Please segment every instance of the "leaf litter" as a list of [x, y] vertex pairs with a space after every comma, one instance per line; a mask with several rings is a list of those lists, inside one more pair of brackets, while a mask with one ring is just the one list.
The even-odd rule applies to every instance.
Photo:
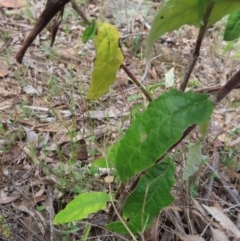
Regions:
[[[103, 177], [90, 163], [101, 156], [101, 152], [117, 140], [128, 126], [132, 107], [138, 105], [145, 109], [145, 100], [136, 88], [132, 90], [132, 84], [121, 70], [117, 76], [119, 82], [110, 87], [110, 92], [98, 101], [86, 101], [86, 94], [89, 88], [89, 83], [95, 55], [92, 43], [82, 44], [81, 37], [84, 29], [79, 23], [80, 19], [72, 10], [68, 4], [53, 47], [49, 48], [51, 39], [50, 33], [44, 29], [26, 52], [23, 65], [17, 65], [14, 57], [45, 5], [40, 1], [31, 0], [27, 1], [0, 1], [0, 79], [0, 149], [1, 170], [0, 183], [1, 226], [0, 238], [4, 240], [61, 240], [67, 237], [68, 240], [81, 239], [85, 223], [79, 223], [75, 232], [65, 237], [52, 223], [54, 213], [59, 211], [78, 193], [84, 191], [109, 191], [109, 179], [113, 190], [117, 186], [108, 170]], [[177, 182], [173, 190], [174, 204], [163, 211], [158, 219], [158, 225], [152, 228], [159, 240], [194, 240], [239, 240], [240, 223], [239, 171], [240, 95], [239, 89], [235, 91], [215, 109], [210, 126], [210, 130], [202, 150], [209, 158], [209, 162], [201, 167], [197, 178], [193, 176], [185, 189], [181, 178], [183, 170], [182, 164], [187, 158], [184, 153], [179, 156], [179, 148], [187, 148], [183, 143], [174, 151], [179, 161], [177, 165]], [[171, 87], [176, 87], [179, 83], [197, 36], [197, 28], [184, 26], [179, 30], [167, 34], [157, 41], [151, 55], [151, 67], [144, 84], [155, 97]], [[214, 89], [225, 83], [239, 65], [237, 48], [221, 41], [219, 34], [222, 27], [221, 22], [208, 30], [201, 51], [201, 55], [193, 72], [189, 87], [200, 92], [206, 88]], [[125, 58], [125, 62], [139, 80], [144, 73], [145, 63], [143, 56], [149, 22], [144, 22], [145, 17], [141, 13], [133, 19], [133, 37], [127, 25], [117, 23], [122, 36], [121, 42]], [[82, 6], [89, 17], [102, 16], [105, 7], [97, 1], [93, 1]], [[103, 212], [88, 218], [86, 222], [103, 226], [106, 222], [107, 212]], [[174, 68], [174, 82], [165, 84], [165, 75]], [[96, 240], [106, 232], [96, 228], [90, 234]], [[127, 240], [110, 233], [110, 240]], [[197, 135], [193, 133], [187, 143], [197, 141]], [[139, 94], [140, 98], [127, 102], [128, 97]], [[152, 9], [162, 3], [152, 3]], [[197, 184], [196, 191], [191, 184]], [[191, 197], [187, 189], [191, 190]]]

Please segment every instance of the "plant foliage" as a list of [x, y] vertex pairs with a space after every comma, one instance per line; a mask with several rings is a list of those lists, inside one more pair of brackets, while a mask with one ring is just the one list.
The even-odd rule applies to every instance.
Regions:
[[74, 198], [71, 202], [68, 203], [65, 209], [60, 211], [55, 217], [54, 220], [54, 224], [61, 224], [75, 221], [83, 219], [87, 217], [90, 213], [94, 213], [104, 209], [106, 206], [107, 201], [110, 201], [110, 197], [108, 194], [101, 192], [95, 192], [93, 193], [83, 193]]
[[[120, 67], [124, 59], [121, 49], [119, 45], [119, 41], [120, 35], [116, 27], [108, 23], [103, 23], [96, 21], [97, 29], [96, 34], [93, 40], [96, 52], [96, 57], [94, 63], [94, 70], [92, 74], [91, 81], [90, 89], [87, 96], [88, 99], [98, 99], [104, 94], [108, 91], [110, 85], [115, 82], [115, 78], [116, 72]], [[91, 30], [95, 28], [93, 27]]]
[[121, 180], [126, 183], [129, 179], [139, 172], [140, 172], [153, 165], [156, 161], [158, 159], [162, 157], [170, 147], [180, 139], [185, 129], [192, 124], [200, 124], [208, 119], [213, 109], [213, 104], [205, 94], [197, 94], [193, 92], [184, 93], [176, 90], [170, 90], [149, 104], [146, 110], [140, 115], [138, 117], [127, 130], [125, 135], [120, 142], [117, 152], [116, 159], [116, 167]]
[[85, 43], [89, 40], [91, 39], [95, 39], [94, 38], [96, 34], [97, 28], [97, 24], [95, 19], [93, 19], [90, 26], [87, 27], [84, 32], [82, 38], [82, 42]]
[[205, 161], [207, 157], [203, 155], [202, 156], [201, 144], [202, 144], [200, 140], [198, 143], [194, 144], [190, 144], [188, 150], [188, 156], [186, 162], [186, 166], [183, 173], [183, 180], [187, 180], [199, 170], [201, 164]]
[[[127, 198], [123, 208], [123, 214], [125, 218], [129, 220], [126, 224], [130, 230], [134, 233], [142, 232], [148, 228], [151, 224], [155, 216], [165, 207], [171, 204], [174, 199], [173, 198], [170, 193], [172, 187], [175, 181], [174, 178], [175, 169], [174, 164], [169, 157], [162, 162], [150, 168], [145, 174], [141, 176], [140, 180], [136, 188]], [[128, 232], [122, 222], [118, 222], [110, 223], [107, 227], [112, 230], [119, 233], [126, 233]]]
[[[149, 35], [148, 34], [146, 49], [146, 58], [149, 59], [150, 52], [156, 40], [167, 32], [178, 29], [184, 25], [193, 25], [197, 27], [201, 26], [203, 13], [206, 5], [211, 1], [207, 0], [204, 1], [200, 0], [177, 0], [167, 0], [163, 5], [158, 12], [154, 18]], [[215, 0], [214, 2], [215, 4], [209, 19], [208, 24], [209, 25], [213, 24], [224, 16], [239, 8], [240, 8], [240, 1], [232, 0]]]
[[[208, 121], [213, 109], [214, 103], [209, 100], [207, 95], [190, 92], [185, 93], [175, 90], [170, 90], [151, 102], [145, 110], [135, 118], [122, 139], [107, 150], [106, 156], [99, 159], [94, 164], [100, 167], [112, 167], [116, 169], [118, 176], [123, 183], [127, 183], [132, 178], [139, 174], [139, 178], [135, 188], [131, 190], [123, 204], [122, 213], [122, 220], [110, 223], [107, 227], [116, 232], [124, 234], [130, 232], [135, 234], [145, 231], [152, 224], [154, 217], [158, 215], [161, 210], [172, 203], [173, 199], [171, 191], [175, 181], [174, 176], [175, 169], [173, 161], [168, 155], [162, 162], [158, 161], [164, 158], [167, 153], [182, 137], [185, 130], [194, 124], [200, 125], [200, 131], [205, 137], [208, 127]], [[155, 41], [166, 32], [174, 30], [186, 24], [200, 27], [208, 4], [215, 3], [208, 21], [208, 26], [240, 7], [240, 0], [168, 0], [161, 7], [155, 17], [147, 40], [146, 51], [146, 58], [149, 59], [150, 51]], [[96, 58], [92, 75], [90, 90], [86, 98], [97, 99], [107, 92], [110, 86], [115, 80], [115, 75], [124, 59], [118, 42], [120, 35], [115, 27], [107, 23], [103, 23], [93, 20], [91, 26], [84, 31], [83, 42], [93, 39], [96, 50]], [[54, 225], [84, 219], [90, 214], [105, 208], [107, 202], [113, 199], [110, 194], [100, 193], [83, 193], [77, 197], [55, 216]], [[204, 157], [201, 153], [201, 141], [190, 148], [185, 170], [182, 178], [186, 180], [198, 170]], [[239, 38], [239, 10], [229, 16], [224, 36], [225, 41]], [[173, 69], [167, 80], [169, 87], [173, 85], [174, 75]]]
[[239, 38], [240, 36], [240, 8], [229, 15], [226, 27], [224, 34], [224, 40], [227, 41], [231, 41]]

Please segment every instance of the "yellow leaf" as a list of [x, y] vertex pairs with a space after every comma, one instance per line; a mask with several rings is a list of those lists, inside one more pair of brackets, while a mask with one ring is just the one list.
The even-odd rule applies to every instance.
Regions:
[[109, 86], [114, 83], [115, 79], [116, 72], [120, 67], [124, 59], [121, 49], [119, 45], [119, 41], [120, 35], [117, 29], [112, 25], [108, 23], [103, 23], [97, 22], [98, 29], [96, 35], [93, 40], [96, 51], [96, 58], [94, 62], [94, 70], [91, 77], [91, 82], [90, 89], [87, 96], [88, 99], [98, 99], [109, 90]]

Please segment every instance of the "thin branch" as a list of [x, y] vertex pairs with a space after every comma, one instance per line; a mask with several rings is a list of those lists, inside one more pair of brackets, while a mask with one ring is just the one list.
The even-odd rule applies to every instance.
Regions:
[[223, 87], [222, 87], [217, 94], [217, 96], [215, 104], [217, 104], [223, 99], [234, 89], [240, 86], [240, 70], [233, 76], [232, 77]]
[[148, 100], [150, 103], [152, 100], [152, 99], [148, 92], [146, 90], [136, 78], [124, 64], [122, 64], [121, 67], [126, 73], [129, 77], [134, 83], [142, 92]]
[[52, 188], [49, 185], [47, 191], [47, 192], [50, 204], [49, 207], [50, 211], [49, 209], [49, 218], [50, 234], [50, 241], [54, 241], [54, 227], [53, 223], [54, 215], [55, 215], [53, 207], [54, 207], [53, 203], [54, 201], [54, 197]]
[[132, 18], [130, 22], [130, 32], [133, 28], [134, 30], [134, 24], [135, 16], [133, 15], [137, 15], [139, 10], [139, 9], [145, 0], [141, 0], [141, 1], [138, 5], [135, 11], [132, 15], [131, 18]]
[[[38, 19], [34, 27], [28, 36], [25, 40], [21, 48], [15, 57], [18, 63], [21, 63], [26, 51], [28, 48], [32, 43], [36, 37], [47, 25], [59, 11], [63, 12], [64, 7], [70, 0], [48, 0], [46, 4], [46, 6], [44, 10]], [[82, 11], [78, 6], [75, 1], [76, 0], [71, 0], [71, 2], [73, 8], [80, 16], [87, 25], [91, 25], [91, 24]], [[54, 35], [53, 33], [53, 38], [51, 43], [51, 47], [53, 43], [56, 33], [56, 31]], [[58, 27], [57, 25], [57, 28], [54, 30], [57, 31]], [[61, 23], [59, 22], [58, 22], [58, 26]]]
[[90, 26], [91, 24], [87, 18], [82, 10], [80, 9], [75, 0], [70, 0], [70, 1], [72, 5], [72, 7], [78, 14], [83, 20], [86, 24]]
[[208, 20], [214, 5], [214, 2], [212, 2], [206, 7], [205, 12], [203, 19], [203, 23], [200, 28], [198, 36], [196, 42], [194, 50], [192, 54], [189, 62], [185, 70], [184, 78], [180, 86], [180, 90], [184, 91], [185, 90], [191, 74], [195, 65], [196, 62], [199, 56], [201, 45], [205, 32], [207, 28]]
[[217, 85], [215, 86], [207, 87], [203, 88], [199, 89], [201, 88], [197, 89], [192, 90], [197, 93], [210, 93], [217, 92], [222, 89], [223, 86]]
[[[222, 90], [223, 86], [216, 85], [218, 86], [213, 86], [200, 89], [195, 89], [194, 92], [199, 93], [211, 93], [216, 92]], [[235, 87], [235, 89], [239, 89], [240, 88], [240, 84], [237, 84], [239, 85]]]
[[43, 30], [55, 15], [64, 8], [65, 4], [66, 4], [71, 0], [60, 0], [62, 1], [56, 0], [48, 0], [48, 1], [44, 10], [41, 14], [36, 23], [34, 27], [30, 33], [24, 41], [21, 48], [18, 52], [15, 58], [17, 58], [16, 59], [18, 63], [22, 63], [22, 60], [24, 56], [26, 51], [31, 44], [39, 33]]

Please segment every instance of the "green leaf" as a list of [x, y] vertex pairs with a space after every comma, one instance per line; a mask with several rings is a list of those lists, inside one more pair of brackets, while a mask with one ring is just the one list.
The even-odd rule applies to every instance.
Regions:
[[119, 41], [120, 35], [117, 29], [112, 25], [107, 23], [103, 23], [97, 22], [97, 26], [98, 28], [97, 33], [94, 39], [94, 44], [96, 51], [96, 58], [94, 62], [94, 70], [91, 77], [91, 82], [90, 89], [87, 96], [88, 99], [98, 99], [109, 90], [109, 86], [114, 83], [115, 79], [116, 72], [120, 67], [124, 59], [121, 49], [119, 45]]
[[103, 210], [106, 206], [107, 201], [111, 200], [109, 195], [103, 192], [94, 192], [92, 193], [83, 193], [79, 195], [74, 199], [70, 202], [67, 205], [64, 210], [61, 210], [55, 217], [53, 222], [56, 226], [56, 224], [61, 224], [75, 221], [80, 220], [86, 218], [89, 214], [98, 212], [99, 210]]
[[82, 37], [82, 42], [85, 43], [90, 39], [94, 39], [95, 35], [96, 35], [97, 25], [95, 19], [93, 19], [91, 23], [91, 26], [88, 26], [85, 30]]
[[108, 229], [118, 233], [121, 234], [127, 234], [128, 232], [122, 222], [118, 221], [116, 221], [111, 223], [107, 225], [106, 224], [106, 228], [108, 228]]
[[139, 99], [142, 98], [142, 95], [138, 95], [140, 94], [136, 95], [130, 95], [127, 99], [127, 101], [131, 102]]
[[[126, 223], [128, 227], [133, 233], [137, 233], [142, 232], [149, 228], [155, 216], [157, 216], [162, 209], [167, 206], [171, 204], [174, 199], [170, 193], [172, 187], [175, 182], [174, 176], [175, 170], [174, 164], [169, 157], [162, 162], [152, 167], [143, 175], [141, 177], [136, 188], [127, 198], [125, 203], [123, 207], [123, 215], [130, 220]], [[122, 223], [118, 222], [116, 223], [110, 224], [106, 227], [120, 233], [128, 233]]]
[[196, 173], [199, 169], [201, 164], [206, 160], [207, 156], [202, 155], [201, 146], [202, 142], [199, 141], [197, 144], [190, 144], [188, 150], [188, 154], [186, 164], [186, 166], [183, 173], [183, 180], [188, 180], [190, 176], [191, 176]]
[[198, 0], [198, 6], [199, 20], [202, 20], [204, 16], [206, 7], [211, 1], [212, 3], [212, 0]]
[[206, 136], [208, 132], [209, 124], [210, 119], [207, 120], [199, 124], [199, 131], [202, 136], [201, 140], [202, 138], [203, 140]]
[[106, 167], [110, 168], [115, 167], [115, 162], [116, 158], [117, 150], [119, 146], [119, 142], [117, 143], [116, 143], [107, 150], [107, 161], [105, 157], [102, 157], [93, 162], [93, 166], [94, 165], [101, 168], [108, 168]]
[[228, 18], [226, 27], [224, 33], [224, 40], [227, 41], [231, 41], [239, 38], [240, 36], [240, 9], [237, 10], [230, 14]]
[[87, 241], [87, 239], [88, 239], [91, 228], [91, 224], [87, 224], [84, 230], [83, 234], [81, 238], [82, 241]]
[[167, 150], [180, 139], [185, 129], [192, 124], [199, 124], [208, 119], [212, 112], [213, 108], [213, 103], [208, 99], [207, 95], [190, 92], [185, 93], [175, 90], [170, 90], [162, 95], [157, 99], [151, 102], [146, 110], [140, 114], [128, 129], [125, 135], [120, 142], [117, 153], [116, 160], [116, 168], [120, 178], [125, 183], [133, 176], [137, 173], [140, 172], [153, 165], [157, 159], [164, 155]]
[[41, 206], [37, 206], [36, 209], [38, 211], [42, 211], [46, 209], [46, 207], [42, 205]]
[[[202, 17], [200, 16], [199, 11], [199, 0], [167, 0], [159, 10], [156, 15], [153, 21], [150, 32], [147, 39], [146, 51], [145, 55], [147, 60], [149, 60], [150, 52], [156, 40], [167, 32], [178, 29], [185, 24], [192, 25], [199, 27], [201, 24]], [[215, 0], [215, 4], [209, 19], [208, 25], [213, 24], [219, 20], [224, 16], [239, 8], [240, 6], [240, 1], [236, 0]], [[204, 0], [204, 4], [200, 5], [204, 10], [205, 8], [206, 0]]]

